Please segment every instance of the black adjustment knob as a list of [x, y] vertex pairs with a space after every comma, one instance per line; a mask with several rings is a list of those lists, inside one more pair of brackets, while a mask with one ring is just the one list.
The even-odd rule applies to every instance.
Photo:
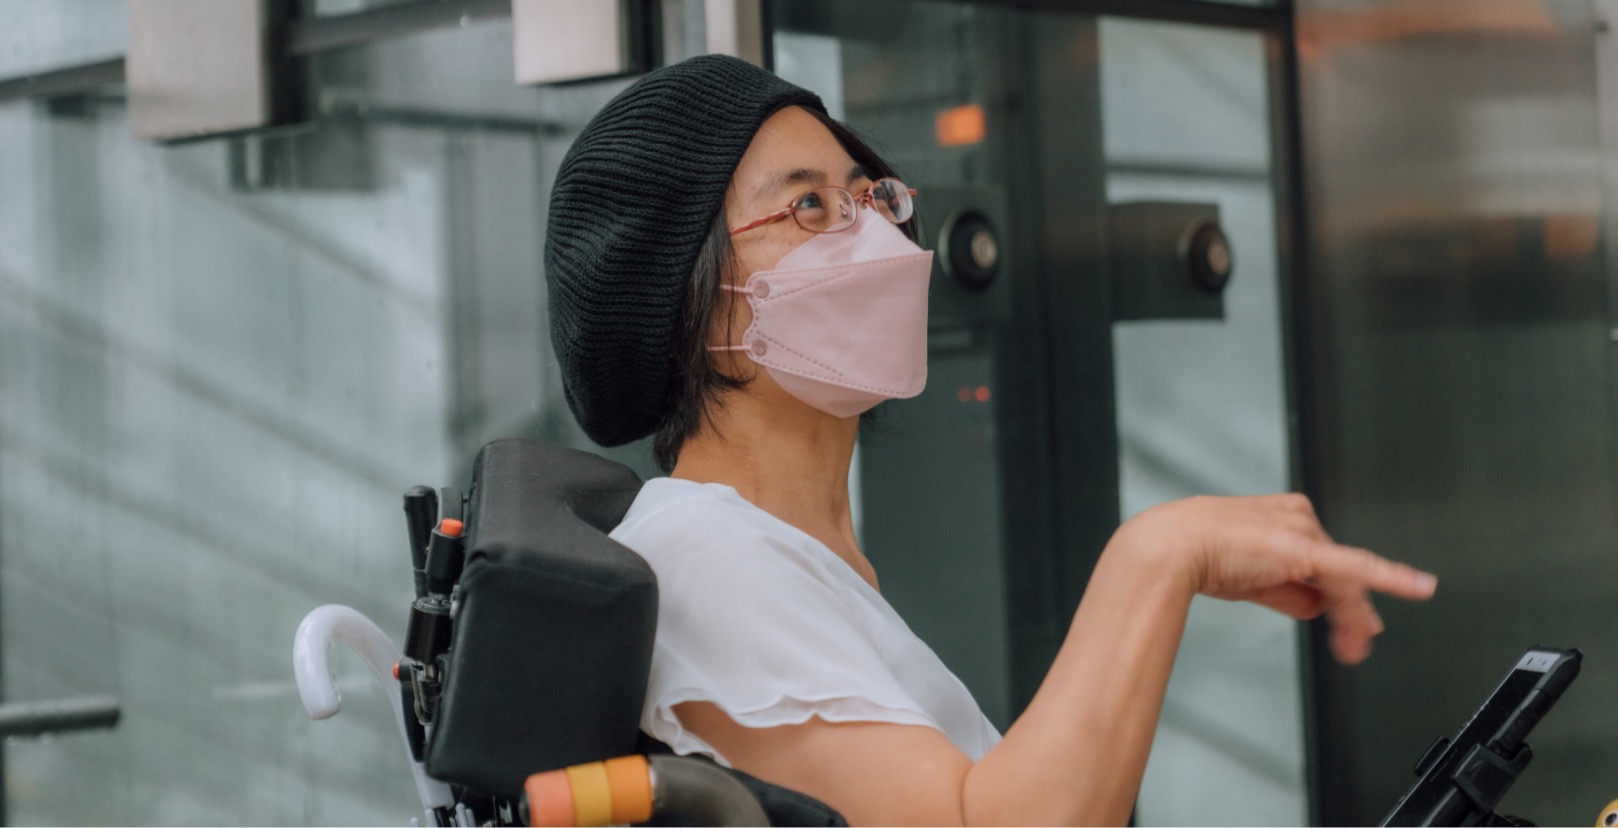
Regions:
[[1221, 293], [1228, 283], [1233, 270], [1233, 256], [1228, 239], [1218, 224], [1212, 221], [1202, 221], [1191, 225], [1182, 238], [1179, 251], [1181, 260], [1194, 283], [1208, 292], [1216, 294]]
[[965, 209], [952, 214], [945, 222], [940, 235], [939, 256], [945, 274], [969, 291], [978, 292], [987, 289], [996, 279], [1001, 258], [999, 240], [991, 222], [980, 212], [973, 209]]

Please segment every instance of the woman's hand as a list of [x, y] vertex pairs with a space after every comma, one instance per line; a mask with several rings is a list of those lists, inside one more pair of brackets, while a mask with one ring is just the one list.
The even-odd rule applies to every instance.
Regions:
[[1370, 654], [1370, 640], [1384, 628], [1368, 596], [1372, 590], [1411, 600], [1425, 600], [1435, 592], [1436, 576], [1383, 558], [1363, 549], [1336, 544], [1323, 529], [1308, 498], [1297, 493], [1265, 496], [1228, 498], [1200, 497], [1166, 503], [1140, 513], [1122, 526], [1112, 542], [1135, 548], [1138, 552], [1165, 556], [1169, 571], [1182, 578], [1190, 591], [1228, 600], [1250, 600], [1301, 620], [1326, 615], [1332, 625], [1330, 642], [1333, 655], [1345, 664], [1357, 664]]

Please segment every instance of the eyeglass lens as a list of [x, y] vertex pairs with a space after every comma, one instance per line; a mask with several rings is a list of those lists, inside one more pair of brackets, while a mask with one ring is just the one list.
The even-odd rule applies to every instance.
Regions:
[[[848, 228], [855, 223], [857, 198], [846, 190], [835, 187], [822, 187], [807, 192], [794, 203], [792, 216], [802, 229], [820, 233], [834, 232]], [[874, 183], [869, 192], [869, 204], [888, 221], [897, 224], [909, 219], [914, 209], [909, 189], [897, 179], [883, 178]]]
[[909, 190], [900, 180], [892, 178], [884, 178], [875, 182], [870, 191], [871, 205], [888, 220], [896, 224], [908, 220], [913, 207]]
[[845, 190], [833, 187], [822, 187], [805, 193], [793, 205], [793, 217], [802, 228], [815, 232], [831, 232], [853, 225], [856, 208], [854, 197]]

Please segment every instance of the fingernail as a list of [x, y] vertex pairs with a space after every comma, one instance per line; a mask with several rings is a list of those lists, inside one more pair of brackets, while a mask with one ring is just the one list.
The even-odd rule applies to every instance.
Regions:
[[1416, 583], [1419, 590], [1430, 593], [1436, 591], [1437, 577], [1430, 573], [1422, 572], [1417, 575]]

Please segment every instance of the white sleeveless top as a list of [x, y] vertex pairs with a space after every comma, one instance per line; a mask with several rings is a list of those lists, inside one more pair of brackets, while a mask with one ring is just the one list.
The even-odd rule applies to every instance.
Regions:
[[966, 689], [927, 645], [917, 638], [884, 598], [824, 544], [746, 501], [732, 487], [668, 478], [648, 480], [611, 537], [646, 558], [659, 581], [658, 625], [641, 729], [681, 754], [702, 753], [728, 765], [716, 749], [680, 726], [672, 708], [688, 700], [714, 703], [740, 725], [757, 728], [803, 723], [815, 715], [828, 722], [871, 721], [927, 726], [941, 731], [974, 762], [1001, 738]]

